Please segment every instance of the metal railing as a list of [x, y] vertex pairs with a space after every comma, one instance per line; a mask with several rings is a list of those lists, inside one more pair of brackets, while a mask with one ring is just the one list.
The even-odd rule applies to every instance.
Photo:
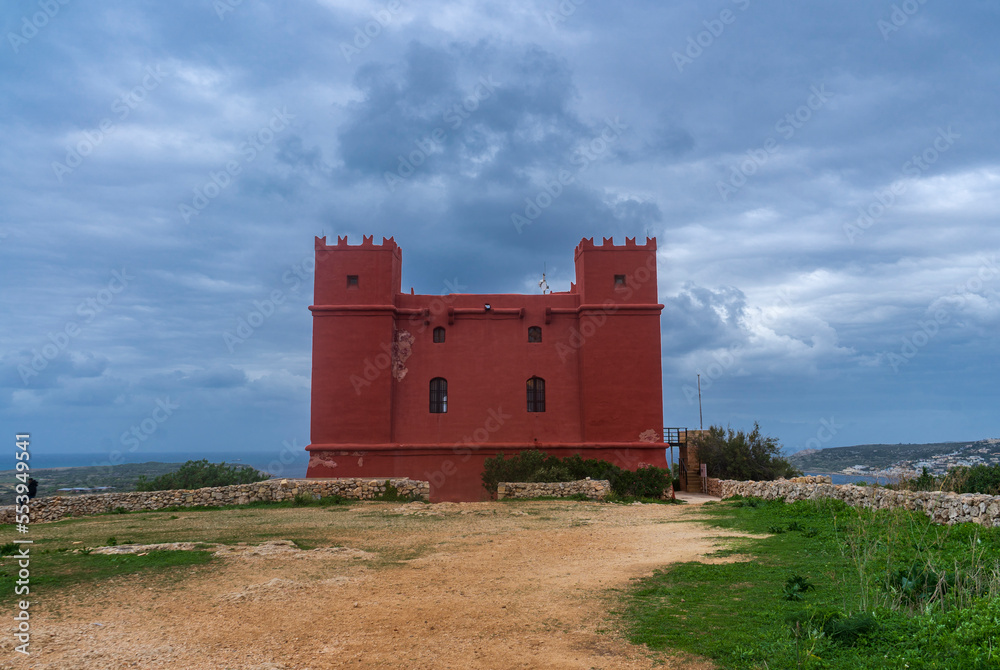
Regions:
[[673, 446], [682, 446], [687, 444], [687, 428], [665, 427], [663, 429], [664, 442]]

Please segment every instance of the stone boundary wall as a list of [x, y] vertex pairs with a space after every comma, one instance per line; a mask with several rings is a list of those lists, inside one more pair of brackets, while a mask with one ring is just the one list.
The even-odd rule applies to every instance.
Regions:
[[902, 508], [925, 513], [935, 523], [950, 524], [970, 522], [990, 527], [1000, 527], [1000, 497], [981, 494], [962, 494], [938, 491], [898, 491], [871, 486], [832, 485], [828, 477], [804, 477], [790, 480], [765, 481], [761, 482], [724, 480], [720, 482], [720, 498], [727, 498], [735, 495], [750, 496], [768, 499], [783, 499], [787, 502], [816, 499], [827, 497], [841, 500], [852, 506], [879, 509]]
[[[214, 507], [263, 501], [273, 502], [292, 499], [300, 493], [317, 497], [340, 496], [354, 500], [372, 500], [385, 491], [387, 481], [404, 499], [430, 500], [430, 482], [398, 478], [343, 478], [339, 479], [275, 479], [249, 484], [202, 488], [193, 490], [174, 490], [143, 492], [124, 492], [36, 498], [30, 502], [30, 521], [34, 523], [52, 521], [70, 517], [79, 517], [114, 511], [119, 507], [129, 511], [152, 511], [172, 506], [207, 506]], [[0, 507], [0, 523], [7, 524], [15, 523], [14, 506]]]
[[587, 479], [568, 482], [536, 483], [510, 482], [502, 482], [498, 484], [497, 500], [508, 498], [566, 497], [583, 493], [589, 500], [604, 500], [610, 491], [610, 482], [606, 480], [596, 480]]
[[[824, 484], [832, 484], [832, 478], [828, 476], [820, 475], [814, 476], [805, 476], [793, 478], [787, 481], [795, 483]], [[722, 482], [728, 480], [721, 480], [717, 478], [707, 478], [707, 491], [708, 495], [722, 498]]]

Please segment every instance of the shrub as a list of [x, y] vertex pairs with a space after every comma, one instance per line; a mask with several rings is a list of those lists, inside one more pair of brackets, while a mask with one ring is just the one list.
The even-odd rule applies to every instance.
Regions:
[[176, 471], [159, 476], [148, 482], [144, 476], [139, 477], [136, 486], [136, 491], [152, 491], [182, 489], [191, 489], [252, 483], [270, 479], [268, 475], [248, 466], [238, 465], [228, 465], [224, 462], [217, 464], [210, 463], [205, 459], [195, 461], [189, 460]]
[[318, 503], [320, 498], [317, 494], [305, 493], [300, 492], [293, 497], [292, 506], [297, 507], [314, 505]]
[[781, 446], [776, 438], [761, 435], [759, 424], [755, 422], [753, 430], [748, 433], [718, 426], [713, 426], [707, 431], [692, 438], [700, 462], [706, 464], [709, 476], [724, 479], [765, 481], [801, 475], [801, 472], [793, 468], [790, 463], [781, 456]]
[[584, 459], [578, 454], [564, 458], [558, 458], [537, 450], [528, 450], [506, 459], [502, 453], [495, 457], [486, 459], [482, 476], [483, 485], [491, 494], [495, 493], [500, 482], [554, 482], [582, 480], [587, 478], [609, 480], [613, 494], [623, 498], [659, 498], [671, 484], [670, 472], [666, 469], [653, 467], [643, 467], [634, 472], [623, 469], [609, 462], [597, 459]]
[[414, 496], [407, 496], [401, 495], [396, 487], [392, 485], [390, 481], [386, 480], [384, 484], [384, 490], [374, 497], [374, 501], [389, 502], [410, 502], [416, 499]]
[[787, 616], [786, 620], [792, 628], [794, 634], [798, 631], [814, 629], [821, 630], [825, 636], [835, 643], [845, 646], [855, 646], [863, 636], [870, 636], [879, 631], [879, 625], [877, 621], [871, 614], [863, 612], [847, 615], [838, 609], [819, 606], [807, 606], [806, 609], [794, 612]]
[[791, 601], [799, 601], [803, 600], [803, 594], [811, 590], [815, 589], [815, 585], [809, 582], [809, 578], [798, 575], [794, 575], [786, 580], [783, 590], [783, 599]]
[[885, 589], [897, 595], [903, 604], [912, 605], [920, 601], [927, 600], [938, 592], [943, 594], [955, 584], [955, 572], [947, 572], [939, 573], [930, 566], [919, 563], [915, 563], [907, 569], [900, 569], [888, 575], [885, 581]]
[[654, 467], [642, 467], [634, 471], [620, 470], [615, 478], [611, 479], [612, 491], [620, 496], [630, 496], [638, 498], [659, 498], [667, 488], [673, 486], [668, 470]]
[[992, 495], [1000, 495], [1000, 464], [993, 465], [977, 465], [970, 467], [953, 467], [944, 478], [943, 488], [959, 493], [980, 493]]

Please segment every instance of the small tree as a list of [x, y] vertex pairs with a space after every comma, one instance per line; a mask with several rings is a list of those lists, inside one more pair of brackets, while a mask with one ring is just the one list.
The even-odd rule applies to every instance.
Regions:
[[752, 432], [734, 431], [731, 427], [711, 426], [708, 431], [692, 437], [692, 443], [697, 451], [697, 457], [700, 462], [706, 464], [709, 476], [723, 479], [764, 481], [801, 475], [781, 454], [782, 446], [776, 438], [761, 435], [759, 424], [755, 422]]
[[136, 491], [150, 491], [200, 488], [252, 483], [269, 479], [268, 475], [248, 466], [240, 465], [228, 465], [224, 462], [217, 464], [210, 463], [205, 459], [195, 461], [189, 460], [176, 471], [159, 476], [148, 482], [144, 476], [139, 477], [136, 484]]

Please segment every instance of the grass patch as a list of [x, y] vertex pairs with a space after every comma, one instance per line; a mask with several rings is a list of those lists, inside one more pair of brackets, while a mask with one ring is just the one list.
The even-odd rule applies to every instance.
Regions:
[[620, 504], [631, 504], [638, 502], [645, 504], [686, 504], [686, 501], [676, 498], [658, 498], [648, 497], [622, 496], [612, 493], [607, 497], [606, 502]]
[[[54, 552], [44, 550], [31, 552], [31, 597], [87, 582], [105, 581], [121, 576], [140, 572], [156, 574], [164, 574], [177, 569], [206, 564], [215, 558], [208, 551], [152, 551], [143, 556], [130, 554], [116, 555], [100, 555], [89, 553], [77, 553], [58, 550]], [[7, 559], [0, 567], [0, 602], [7, 602], [24, 596], [15, 596], [14, 591], [18, 569], [17, 562]]]
[[[235, 504], [220, 506], [211, 506], [199, 505], [189, 506], [173, 505], [153, 510], [141, 510], [120, 512], [116, 510], [89, 516], [100, 516], [120, 514], [154, 514], [168, 512], [205, 512], [231, 510], [284, 509], [302, 507], [326, 507], [347, 506], [357, 501], [352, 500], [339, 495], [334, 495], [321, 497], [300, 493], [291, 499], [280, 501], [258, 501], [242, 504]], [[179, 518], [174, 515], [168, 518], [173, 519]], [[74, 520], [84, 520], [83, 516]], [[59, 521], [64, 522], [69, 519]]]
[[658, 650], [676, 650], [713, 658], [722, 668], [854, 668], [967, 669], [1000, 668], [1000, 530], [968, 525], [934, 526], [921, 513], [858, 510], [832, 500], [787, 503], [746, 498], [700, 510], [710, 525], [769, 536], [739, 539], [714, 555], [745, 554], [747, 560], [726, 564], [677, 563], [635, 583], [623, 596], [621, 614], [630, 641]]
[[505, 503], [531, 502], [546, 501], [556, 501], [565, 502], [569, 501], [578, 502], [602, 502], [600, 501], [592, 501], [583, 493], [578, 493], [565, 496], [547, 496], [519, 497], [515, 498], [509, 497], [498, 500], [498, 502]]

